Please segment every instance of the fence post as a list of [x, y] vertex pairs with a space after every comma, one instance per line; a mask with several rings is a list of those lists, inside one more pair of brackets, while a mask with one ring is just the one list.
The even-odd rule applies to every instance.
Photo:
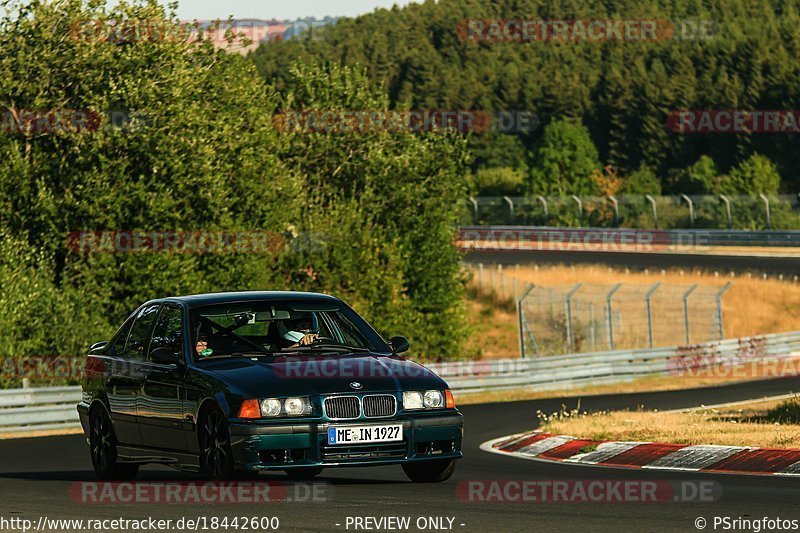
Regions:
[[688, 313], [688, 299], [691, 294], [698, 286], [697, 284], [692, 286], [684, 293], [682, 298], [683, 302], [684, 323], [685, 331], [685, 341], [687, 345], [690, 344], [689, 324]]
[[524, 323], [523, 303], [533, 289], [535, 284], [528, 284], [525, 291], [520, 299], [518, 299], [516, 303], [518, 319], [519, 347], [521, 360], [526, 358], [524, 333], [525, 333]]
[[615, 214], [615, 225], [619, 225], [620, 221], [620, 218], [618, 201], [614, 195], [609, 195], [608, 198], [609, 200], [613, 205], [614, 210]]
[[726, 210], [728, 222], [728, 227], [731, 228], [733, 227], [732, 220], [732, 216], [730, 200], [728, 199], [726, 195], [722, 194], [720, 194], [720, 199], [722, 199], [726, 206]]
[[543, 196], [539, 195], [540, 196], [536, 196], [536, 199], [542, 203], [544, 214], [545, 219], [545, 223], [549, 223], [549, 215], [548, 204], [546, 200]]
[[765, 208], [766, 224], [768, 230], [772, 229], [771, 228], [771, 216], [770, 203], [768, 197], [762, 193], [758, 196], [763, 200], [765, 204]]
[[656, 229], [658, 229], [658, 216], [656, 200], [649, 194], [644, 197], [651, 203], [654, 221], [655, 230]]
[[574, 350], [574, 333], [572, 324], [571, 301], [572, 296], [582, 287], [582, 283], [577, 283], [565, 296], [565, 310], [568, 345], [570, 350]]
[[484, 266], [483, 263], [479, 263], [478, 266], [478, 282], [479, 288], [483, 289], [483, 284], [482, 286], [483, 280], [483, 270]]
[[574, 195], [572, 195], [572, 199], [577, 203], [579, 214], [579, 219], [582, 220], [583, 214], [583, 210], [582, 201], [578, 196]]
[[510, 222], [513, 224], [515, 220], [515, 216], [514, 205], [513, 200], [508, 196], [504, 196], [503, 199], [508, 205], [509, 206], [509, 210]]
[[692, 227], [694, 227], [695, 219], [695, 215], [693, 202], [690, 197], [685, 194], [681, 194], [681, 198], [686, 202], [689, 208], [690, 219], [690, 223]]
[[478, 204], [477, 200], [473, 197], [470, 196], [468, 199], [471, 204], [472, 204], [473, 208], [473, 224], [478, 224]]
[[612, 352], [614, 349], [613, 326], [612, 299], [614, 294], [622, 287], [622, 283], [618, 283], [609, 292], [606, 297], [606, 306], [608, 327], [609, 347]]
[[651, 297], [661, 285], [661, 282], [658, 282], [653, 285], [645, 295], [646, 305], [646, 313], [647, 323], [648, 337], [649, 347], [653, 349], [653, 336], [652, 325], [651, 302]]
[[727, 291], [733, 284], [729, 280], [716, 295], [717, 316], [718, 322], [718, 337], [720, 341], [724, 338], [723, 319], [722, 306], [721, 301], [723, 296]]
[[506, 282], [505, 277], [503, 274], [503, 270], [502, 263], [497, 263], [497, 272], [499, 279], [499, 289], [497, 292], [499, 297], [502, 298], [507, 294], [506, 286]]

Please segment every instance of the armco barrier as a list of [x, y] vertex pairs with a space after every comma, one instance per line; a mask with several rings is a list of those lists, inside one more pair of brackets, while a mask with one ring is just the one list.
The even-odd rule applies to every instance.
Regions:
[[[766, 363], [800, 356], [800, 331], [726, 340], [696, 345], [640, 350], [628, 350], [553, 356], [541, 356], [536, 358], [454, 362], [430, 364], [429, 368], [444, 378], [453, 390], [463, 393], [510, 389], [532, 388], [536, 390], [566, 389], [579, 386], [619, 383], [650, 375], [679, 375], [722, 365], [729, 366], [748, 363]], [[43, 430], [80, 428], [75, 405], [81, 400], [80, 387], [59, 387], [55, 388], [0, 390], [0, 433], [22, 433]]]
[[532, 226], [461, 226], [456, 240], [464, 250], [524, 250], [561, 251], [571, 249], [590, 251], [611, 251], [666, 252], [674, 250], [692, 250], [714, 246], [763, 247], [800, 247], [800, 230], [766, 230], [762, 231], [701, 229], [661, 230], [653, 229], [607, 228], [579, 228]]
[[0, 433], [31, 432], [58, 429], [80, 428], [76, 407], [81, 398], [81, 387], [52, 387], [45, 388], [10, 389], [0, 391]]
[[697, 374], [700, 370], [721, 365], [732, 366], [747, 363], [772, 362], [800, 355], [800, 332], [792, 332], [718, 341], [694, 345], [638, 350], [626, 350], [553, 356], [539, 356], [535, 358], [440, 363], [427, 366], [445, 379], [453, 390], [464, 393], [506, 389], [531, 388], [538, 390], [566, 389], [580, 386], [618, 383], [649, 375], [676, 376]]

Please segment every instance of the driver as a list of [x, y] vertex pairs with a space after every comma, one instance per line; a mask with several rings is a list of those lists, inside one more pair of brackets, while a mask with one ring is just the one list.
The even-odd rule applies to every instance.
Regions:
[[319, 337], [319, 330], [316, 317], [313, 313], [292, 319], [278, 322], [278, 331], [282, 339], [292, 343], [289, 347], [307, 346], [313, 344]]

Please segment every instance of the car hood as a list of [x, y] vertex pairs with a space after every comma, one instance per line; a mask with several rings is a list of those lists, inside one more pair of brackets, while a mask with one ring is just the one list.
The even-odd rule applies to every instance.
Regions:
[[391, 356], [376, 354], [354, 354], [330, 356], [285, 356], [273, 358], [233, 358], [202, 362], [201, 368], [213, 374], [231, 386], [252, 397], [305, 395], [310, 396], [330, 393], [442, 389], [447, 386], [442, 379], [421, 365], [398, 356]]

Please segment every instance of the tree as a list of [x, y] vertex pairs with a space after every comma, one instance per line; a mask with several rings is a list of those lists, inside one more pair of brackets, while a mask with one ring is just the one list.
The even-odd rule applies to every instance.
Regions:
[[[298, 228], [324, 237], [326, 253], [287, 255], [284, 268], [291, 286], [312, 290], [328, 290], [347, 298], [385, 334], [406, 334], [412, 341], [413, 353], [422, 358], [439, 359], [460, 353], [464, 333], [462, 315], [463, 285], [459, 277], [459, 255], [453, 244], [458, 220], [467, 190], [467, 152], [464, 138], [455, 133], [391, 131], [358, 127], [311, 133], [307, 131], [287, 132], [282, 139], [281, 159], [302, 176], [307, 202], [303, 207]], [[330, 110], [371, 113], [389, 109], [388, 97], [370, 86], [362, 69], [313, 64], [292, 65], [281, 108], [286, 114], [299, 109], [323, 113]]]
[[586, 128], [582, 124], [566, 119], [552, 121], [545, 129], [542, 138], [534, 150], [532, 157], [532, 165], [529, 177], [529, 191], [536, 194], [549, 195], [590, 195], [596, 192], [595, 182], [592, 178], [595, 173], [601, 169], [597, 151]]
[[720, 193], [733, 195], [778, 194], [780, 187], [781, 181], [779, 172], [775, 164], [766, 157], [758, 154], [754, 154], [729, 172], [727, 177], [720, 178], [718, 189]]
[[657, 195], [661, 195], [661, 183], [653, 170], [645, 165], [641, 165], [637, 170], [628, 174], [623, 180], [622, 192], [625, 194], [635, 194], [640, 195], [644, 194]]

